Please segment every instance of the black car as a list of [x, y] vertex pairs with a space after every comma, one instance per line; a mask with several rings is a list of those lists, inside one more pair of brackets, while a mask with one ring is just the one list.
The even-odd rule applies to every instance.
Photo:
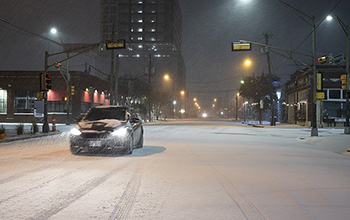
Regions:
[[134, 148], [143, 148], [143, 130], [142, 121], [138, 116], [134, 110], [130, 110], [126, 107], [120, 106], [99, 106], [90, 109], [85, 115], [71, 131], [70, 134], [70, 147], [72, 154], [78, 154], [84, 152], [100, 151], [111, 152], [124, 152], [128, 154], [131, 154]]

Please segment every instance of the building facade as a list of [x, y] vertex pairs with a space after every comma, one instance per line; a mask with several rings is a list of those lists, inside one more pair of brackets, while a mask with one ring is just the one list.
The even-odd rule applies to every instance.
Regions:
[[[71, 95], [71, 99], [69, 109], [69, 115], [67, 118], [67, 85], [60, 72], [50, 71], [52, 82], [52, 89], [48, 91], [48, 115], [52, 122], [52, 115], [55, 114], [57, 123], [65, 123], [69, 118], [69, 122], [73, 122], [74, 118], [86, 112], [89, 108], [100, 105], [109, 105], [109, 94], [108, 90], [109, 81], [104, 80], [86, 73], [74, 71], [70, 72], [71, 76], [71, 84], [74, 88], [68, 88]], [[42, 100], [40, 93], [40, 71], [0, 71], [0, 122], [16, 122], [21, 123], [30, 122], [40, 122], [41, 118], [34, 118], [34, 105], [35, 101]]]
[[182, 17], [178, 0], [101, 0], [101, 15], [100, 36], [101, 42], [113, 41], [117, 39], [122, 39], [126, 41], [126, 49], [114, 51], [115, 53], [117, 68], [116, 78], [137, 77], [148, 83], [150, 87], [155, 87], [164, 74], [169, 74], [174, 83], [172, 89], [179, 99], [178, 91], [186, 89], [186, 69], [181, 50], [182, 42]]
[[[322, 66], [317, 66], [318, 73], [322, 76], [321, 87], [325, 94], [325, 99], [316, 100], [316, 119], [318, 127], [327, 126], [329, 119], [333, 120], [335, 122], [345, 122], [345, 110], [346, 95], [345, 90], [342, 90], [341, 85], [341, 75], [345, 74], [344, 71], [345, 67], [333, 66], [328, 65]], [[312, 108], [312, 77], [312, 73], [311, 69], [306, 69], [298, 71], [291, 75], [290, 79], [286, 84], [285, 95], [286, 99], [285, 101], [286, 117], [285, 121], [289, 123], [293, 123], [310, 126], [313, 115]], [[342, 123], [338, 124], [342, 126]]]

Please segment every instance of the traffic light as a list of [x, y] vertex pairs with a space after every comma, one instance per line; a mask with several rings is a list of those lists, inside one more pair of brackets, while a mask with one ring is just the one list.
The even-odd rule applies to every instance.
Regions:
[[51, 74], [47, 73], [46, 73], [45, 77], [46, 87], [46, 91], [50, 90], [51, 89], [52, 89]]
[[347, 88], [347, 75], [341, 75], [341, 86], [342, 90], [346, 90]]
[[61, 63], [60, 63], [56, 61], [55, 62], [54, 66], [57, 68], [61, 68]]
[[73, 84], [71, 87], [71, 95], [73, 96], [75, 93], [75, 86]]
[[40, 91], [46, 91], [46, 74], [44, 73], [40, 73]]
[[318, 63], [322, 64], [326, 62], [327, 62], [328, 57], [327, 56], [323, 56], [317, 59]]

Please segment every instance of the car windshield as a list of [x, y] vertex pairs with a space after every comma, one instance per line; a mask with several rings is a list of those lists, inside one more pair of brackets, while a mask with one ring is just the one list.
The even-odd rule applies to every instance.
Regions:
[[126, 120], [125, 114], [126, 116], [126, 110], [123, 108], [94, 108], [90, 110], [84, 118], [84, 120], [94, 121], [98, 120], [107, 119]]

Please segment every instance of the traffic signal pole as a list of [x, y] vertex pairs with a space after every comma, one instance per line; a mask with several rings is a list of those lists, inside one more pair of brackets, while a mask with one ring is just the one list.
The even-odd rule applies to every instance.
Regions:
[[[46, 88], [44, 92], [43, 90], [44, 104], [44, 118], [42, 130], [43, 133], [48, 133], [49, 131], [48, 117], [47, 102], [47, 92]], [[45, 51], [44, 74], [46, 75], [48, 72], [48, 67], [49, 69], [48, 63], [48, 59], [49, 55], [47, 51]]]
[[[67, 61], [72, 58], [84, 53], [88, 52], [92, 49], [97, 47], [101, 44], [97, 43], [96, 44], [92, 44], [87, 46], [88, 47], [77, 48], [81, 50], [80, 51], [72, 56], [69, 56], [69, 50], [56, 53], [52, 54], [50, 54], [46, 51], [45, 50], [44, 69], [44, 74], [47, 75], [48, 73], [49, 68], [55, 65], [56, 64], [49, 65], [48, 63], [48, 59], [49, 57], [66, 53], [67, 54], [67, 58], [56, 62], [56, 63], [60, 63], [64, 61]], [[48, 107], [47, 109], [48, 102], [47, 97], [48, 99], [48, 89], [43, 90], [44, 106], [44, 118], [42, 131], [43, 133], [47, 133], [51, 130], [49, 128], [48, 117]], [[69, 84], [68, 82], [67, 90], [67, 99], [71, 98], [70, 97], [70, 90], [69, 92], [70, 87], [70, 83]], [[70, 82], [70, 75], [68, 71], [68, 75], [67, 80]], [[69, 117], [69, 106], [67, 109], [67, 117]], [[68, 65], [67, 63], [67, 67], [68, 69]]]
[[350, 96], [349, 91], [349, 70], [349, 26], [346, 25], [342, 23], [343, 24], [342, 26], [346, 35], [346, 75], [347, 77], [346, 82], [347, 80], [346, 87], [346, 93], [345, 91], [346, 97], [346, 122], [344, 130], [344, 134], [350, 134], [350, 128], [349, 121], [350, 115], [349, 94]]

